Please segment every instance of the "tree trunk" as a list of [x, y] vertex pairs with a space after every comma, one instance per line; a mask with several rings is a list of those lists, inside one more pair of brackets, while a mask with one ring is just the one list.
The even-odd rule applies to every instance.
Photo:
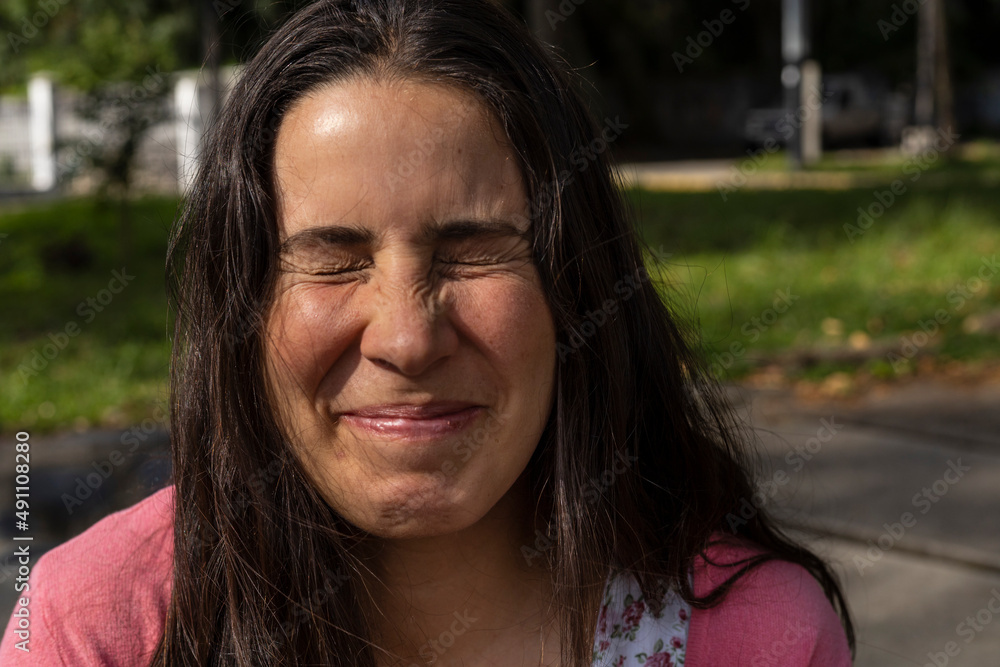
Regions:
[[950, 128], [954, 126], [953, 107], [953, 96], [950, 77], [949, 58], [947, 44], [947, 27], [946, 12], [943, 0], [927, 0], [920, 6], [918, 18], [917, 61], [917, 85], [915, 111], [915, 121], [917, 125]]
[[916, 92], [915, 107], [915, 124], [919, 126], [931, 126], [934, 121], [934, 88], [936, 37], [935, 7], [937, 0], [927, 0], [919, 7], [918, 15]]
[[127, 191], [122, 191], [118, 193], [119, 199], [119, 249], [121, 256], [121, 261], [126, 265], [129, 263], [133, 256], [134, 245], [130, 203]]
[[933, 4], [936, 8], [935, 17], [937, 37], [935, 55], [934, 95], [937, 112], [937, 126], [946, 129], [954, 129], [953, 100], [953, 95], [950, 74], [950, 64], [947, 33], [947, 20], [945, 4], [943, 0], [933, 0]]

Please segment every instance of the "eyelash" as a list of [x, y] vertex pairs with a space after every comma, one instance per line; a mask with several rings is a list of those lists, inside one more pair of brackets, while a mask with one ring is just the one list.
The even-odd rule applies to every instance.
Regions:
[[484, 255], [472, 260], [462, 261], [458, 259], [436, 256], [435, 259], [439, 263], [447, 265], [474, 266], [483, 266], [495, 264], [499, 262], [499, 257]]
[[[464, 261], [450, 257], [435, 256], [435, 262], [446, 267], [477, 267], [494, 265], [501, 261], [497, 256], [484, 256], [471, 260]], [[320, 276], [333, 277], [342, 276], [361, 271], [369, 267], [369, 262], [356, 262], [337, 269], [316, 271], [314, 275]]]
[[323, 270], [317, 271], [312, 275], [323, 276], [339, 276], [360, 271], [368, 268], [366, 263], [359, 262], [354, 264], [350, 264], [340, 268], [329, 270]]

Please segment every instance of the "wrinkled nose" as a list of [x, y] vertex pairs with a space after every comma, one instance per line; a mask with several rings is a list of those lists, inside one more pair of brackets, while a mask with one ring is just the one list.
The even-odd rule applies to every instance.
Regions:
[[419, 376], [452, 354], [457, 349], [458, 335], [450, 321], [447, 301], [440, 288], [426, 284], [425, 280], [401, 277], [395, 280], [381, 280], [375, 278], [371, 287], [374, 293], [369, 305], [370, 311], [367, 324], [361, 340], [361, 354], [374, 363], [407, 376]]

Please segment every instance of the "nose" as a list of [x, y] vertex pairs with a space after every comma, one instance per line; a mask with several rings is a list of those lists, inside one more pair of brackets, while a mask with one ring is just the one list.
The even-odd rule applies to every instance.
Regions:
[[440, 289], [411, 274], [393, 279], [389, 276], [374, 277], [370, 285], [373, 297], [369, 302], [370, 313], [361, 341], [361, 354], [375, 364], [414, 378], [424, 373], [454, 353], [458, 345], [458, 335], [449, 318], [448, 305]]

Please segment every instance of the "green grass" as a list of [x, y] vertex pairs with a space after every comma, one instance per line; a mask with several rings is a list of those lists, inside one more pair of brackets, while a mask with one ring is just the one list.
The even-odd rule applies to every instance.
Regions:
[[[739, 191], [724, 202], [717, 193], [631, 192], [631, 198], [640, 215], [645, 237], [651, 245], [674, 253], [665, 273], [668, 293], [679, 313], [700, 325], [705, 352], [714, 362], [735, 344], [743, 346], [726, 370], [738, 377], [760, 360], [788, 348], [843, 347], [852, 332], [861, 332], [875, 343], [897, 341], [942, 310], [947, 316], [938, 353], [943, 358], [966, 359], [995, 358], [1000, 355], [997, 337], [962, 332], [962, 324], [966, 317], [1000, 308], [1000, 273], [980, 284], [975, 283], [983, 258], [1000, 254], [1000, 190], [973, 184], [954, 187], [922, 187], [918, 181], [861, 235], [850, 239], [844, 225], [857, 225], [858, 209], [875, 201], [872, 188], [842, 191]], [[776, 290], [790, 290], [798, 299], [765, 329], [753, 322], [773, 306]], [[868, 369], [885, 376], [885, 358], [872, 360]], [[822, 374], [846, 368], [835, 365], [811, 370]]]
[[[4, 211], [0, 221], [0, 265], [0, 432], [27, 427], [37, 433], [58, 428], [127, 425], [148, 417], [156, 403], [164, 399], [169, 352], [164, 276], [166, 237], [178, 203], [171, 199], [142, 199], [132, 204], [132, 246], [126, 250], [119, 245], [118, 207], [106, 207], [89, 200], [73, 200], [35, 205], [18, 211]], [[121, 293], [107, 291], [116, 270], [134, 278], [122, 289], [117, 281], [110, 285]], [[92, 307], [86, 299], [96, 299]]]
[[[783, 350], [843, 347], [852, 332], [862, 332], [875, 343], [897, 341], [942, 310], [949, 316], [936, 355], [968, 361], [1000, 357], [997, 336], [963, 332], [964, 319], [1000, 309], [1000, 275], [994, 275], [959, 306], [953, 290], [976, 276], [984, 256], [1000, 255], [1000, 190], [974, 178], [949, 187], [929, 179], [916, 182], [864, 233], [850, 241], [843, 226], [856, 224], [858, 207], [874, 203], [873, 188], [843, 191], [738, 191], [724, 202], [717, 193], [630, 192], [648, 243], [673, 254], [665, 266], [666, 290], [679, 315], [698, 324], [705, 353], [711, 362], [738, 344], [741, 350], [724, 371], [736, 378]], [[149, 198], [133, 203], [133, 244], [125, 254], [120, 246], [117, 211], [82, 199], [40, 204], [0, 214], [0, 260], [0, 432], [29, 427], [33, 432], [102, 426], [124, 427], [150, 417], [165, 397], [169, 350], [163, 268], [168, 229], [176, 211], [177, 200]], [[88, 322], [86, 298], [96, 298], [122, 266], [136, 278]], [[22, 372], [71, 322], [81, 330], [35, 375]], [[798, 299], [769, 325], [753, 323], [773, 307], [777, 290], [788, 290]], [[881, 355], [863, 365], [876, 377], [892, 378], [900, 374]], [[804, 377], [814, 378], [855, 367], [831, 361], [802, 371]], [[976, 170], [967, 161], [934, 167], [951, 174]], [[79, 266], [71, 271], [64, 265], [76, 255]], [[886, 184], [902, 174], [885, 170]]]

